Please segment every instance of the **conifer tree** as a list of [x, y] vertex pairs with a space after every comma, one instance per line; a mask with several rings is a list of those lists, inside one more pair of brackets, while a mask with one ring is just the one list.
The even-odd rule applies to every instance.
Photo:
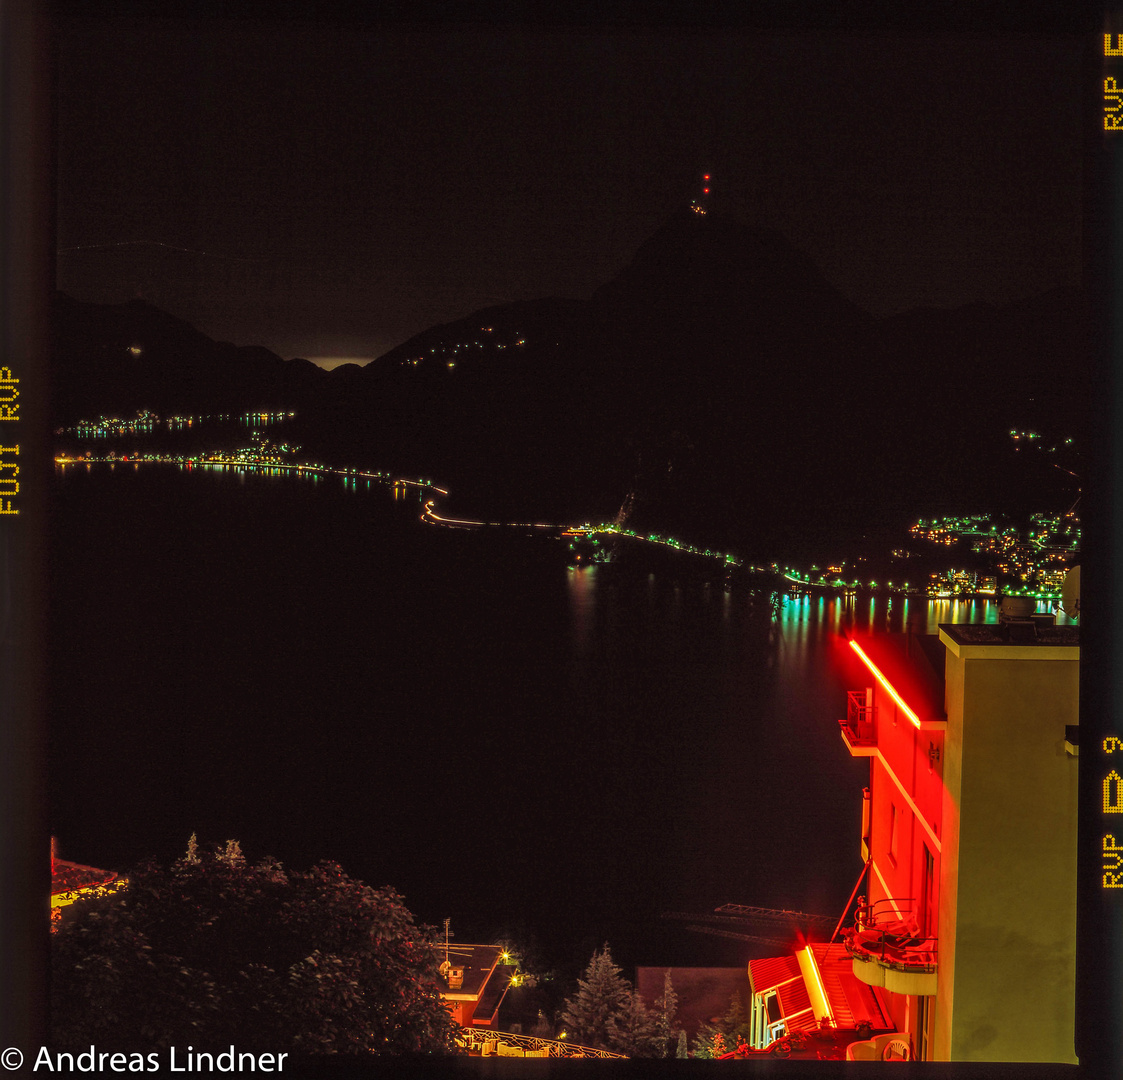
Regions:
[[689, 1057], [687, 1036], [685, 1029], [680, 1029], [678, 1035], [678, 1041], [675, 1055], [676, 1059], [686, 1059]]
[[648, 1010], [640, 993], [633, 990], [628, 996], [622, 1009], [610, 1016], [608, 1023], [609, 1048], [630, 1057], [664, 1057], [666, 1053], [666, 1041], [660, 1033], [660, 1017]]
[[612, 960], [607, 942], [602, 951], [594, 953], [583, 978], [579, 978], [577, 994], [566, 1000], [561, 1017], [571, 1041], [603, 1049], [610, 1049], [610, 1020], [622, 1013], [629, 1003], [631, 988], [620, 969]]
[[710, 1059], [725, 1051], [725, 1037], [721, 1028], [712, 1023], [706, 1023], [700, 1027], [695, 1037], [693, 1047], [693, 1057], [699, 1059]]
[[660, 1036], [663, 1040], [663, 1051], [661, 1056], [670, 1056], [670, 1045], [674, 1032], [674, 1026], [677, 1010], [677, 995], [673, 987], [670, 969], [666, 969], [664, 977], [664, 986], [663, 993], [655, 1002], [655, 1008]]
[[734, 992], [731, 999], [730, 1007], [722, 1022], [721, 1028], [725, 1036], [727, 1047], [731, 1049], [736, 1047], [741, 1042], [748, 1043], [751, 1033], [751, 1024], [745, 1013], [743, 1002], [739, 993]]

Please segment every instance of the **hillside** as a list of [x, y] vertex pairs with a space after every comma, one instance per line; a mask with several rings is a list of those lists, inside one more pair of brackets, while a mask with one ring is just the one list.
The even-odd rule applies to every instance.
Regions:
[[777, 233], [752, 229], [726, 217], [685, 213], [669, 219], [638, 251], [628, 267], [585, 302], [551, 299], [492, 307], [425, 331], [366, 366], [323, 371], [304, 360], [284, 360], [267, 351], [212, 341], [185, 323], [138, 301], [113, 307], [85, 304], [60, 295], [55, 310], [55, 426], [99, 414], [296, 409], [291, 439], [322, 459], [432, 475], [452, 489], [455, 509], [498, 517], [564, 520], [613, 517], [626, 503], [630, 524], [763, 555], [778, 543], [812, 552], [883, 522], [943, 508], [967, 510], [1034, 499], [1056, 478], [1046, 470], [1030, 471], [1010, 452], [1008, 429], [1027, 425], [1075, 436], [1089, 389], [1079, 377], [1083, 312], [1080, 296], [1060, 293], [1002, 308], [975, 305], [953, 311], [921, 310], [878, 321], [830, 287], [812, 262]]

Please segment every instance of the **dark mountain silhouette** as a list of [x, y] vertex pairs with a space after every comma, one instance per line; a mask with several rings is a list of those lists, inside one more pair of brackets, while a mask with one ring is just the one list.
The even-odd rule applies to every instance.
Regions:
[[763, 557], [777, 549], [815, 553], [887, 521], [902, 522], [923, 512], [1029, 507], [1058, 472], [1031, 471], [1012, 453], [1007, 429], [1020, 426], [1077, 435], [1086, 395], [1081, 296], [1062, 292], [1000, 308], [980, 304], [952, 311], [920, 310], [878, 321], [847, 300], [783, 237], [721, 216], [684, 213], [669, 220], [638, 250], [630, 266], [585, 302], [548, 299], [488, 308], [422, 333], [365, 367], [324, 372], [303, 360], [285, 361], [266, 350], [213, 342], [181, 321], [139, 302], [107, 307], [58, 298], [55, 319], [55, 426], [101, 413], [296, 409], [292, 439], [322, 459], [433, 476], [452, 489], [453, 509], [514, 520], [612, 519], [624, 506], [630, 524]]
[[286, 403], [309, 400], [326, 382], [326, 373], [307, 360], [285, 361], [262, 347], [240, 347], [210, 339], [185, 322], [137, 299], [117, 306], [82, 303], [60, 293], [55, 298], [53, 313], [52, 386], [52, 414], [56, 428], [101, 415], [128, 415], [144, 407], [160, 413], [210, 413], [284, 407]]
[[[591, 298], [587, 355], [602, 357], [601, 369], [617, 414], [633, 440], [637, 466], [635, 512], [641, 525], [652, 515], [681, 531], [702, 515], [722, 536], [736, 534], [749, 506], [759, 522], [765, 515], [778, 526], [801, 501], [827, 493], [826, 459], [844, 457], [853, 431], [836, 421], [839, 404], [860, 399], [868, 365], [865, 357], [874, 321], [830, 287], [811, 262], [777, 234], [751, 230], [729, 219], [687, 213], [668, 222], [639, 250], [631, 266]], [[796, 513], [791, 526], [807, 515]]]

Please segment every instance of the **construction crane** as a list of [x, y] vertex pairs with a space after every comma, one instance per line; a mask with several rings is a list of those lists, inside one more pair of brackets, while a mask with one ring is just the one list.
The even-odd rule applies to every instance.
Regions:
[[774, 909], [728, 903], [715, 909], [716, 914], [731, 916], [750, 921], [762, 920], [783, 921], [801, 924], [817, 924], [834, 926], [835, 918], [831, 916], [811, 914], [783, 909]]
[[[716, 908], [712, 914], [704, 914], [681, 912], [665, 912], [662, 917], [684, 922], [686, 930], [755, 943], [787, 947], [792, 944], [791, 938], [785, 939], [768, 935], [768, 931], [777, 932], [787, 928], [793, 937], [821, 929], [827, 933], [836, 921], [833, 917], [783, 909], [775, 909], [729, 903]], [[748, 933], [752, 929], [764, 930], [763, 934]]]
[[692, 925], [686, 925], [684, 929], [690, 931], [743, 941], [774, 946], [787, 949], [792, 943], [788, 940], [751, 935], [714, 926]]

